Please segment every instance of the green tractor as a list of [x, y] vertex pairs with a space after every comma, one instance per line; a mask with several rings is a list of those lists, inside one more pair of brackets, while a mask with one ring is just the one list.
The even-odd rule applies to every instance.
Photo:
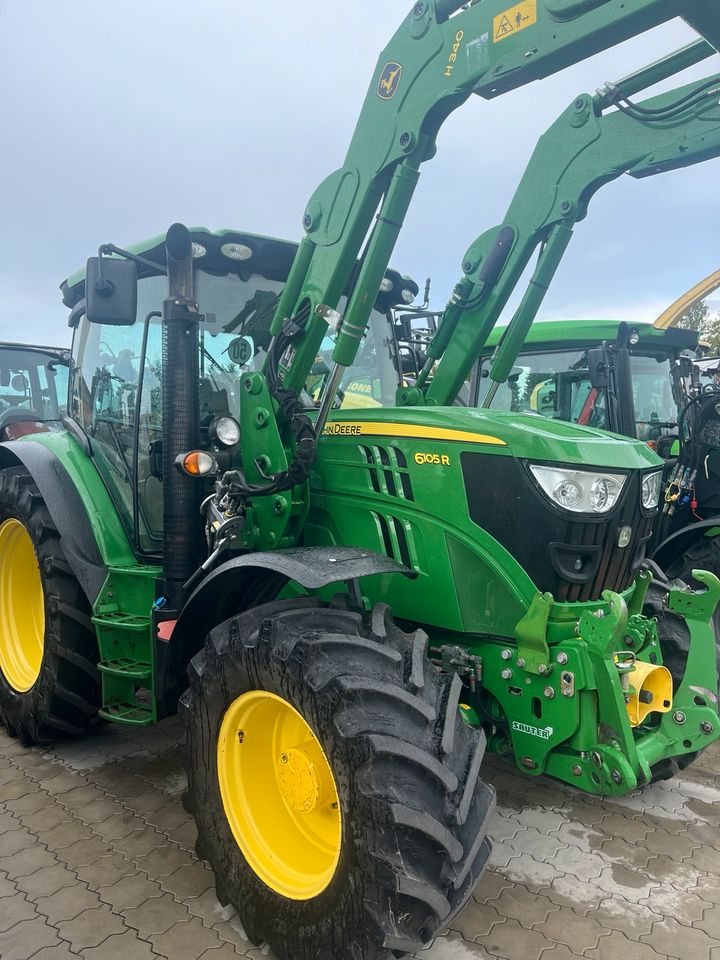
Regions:
[[0, 341], [0, 441], [15, 440], [33, 433], [49, 431], [60, 422], [66, 411], [64, 406], [67, 401], [70, 352], [64, 349]]
[[[84, 733], [102, 721], [149, 725], [180, 709], [187, 733], [188, 804], [198, 823], [198, 851], [215, 871], [218, 897], [234, 906], [251, 939], [267, 942], [280, 960], [373, 960], [414, 951], [431, 941], [468, 899], [486, 864], [493, 789], [483, 778], [484, 751], [507, 752], [528, 776], [550, 775], [594, 794], [620, 795], [650, 781], [667, 761], [706, 748], [719, 734], [712, 617], [720, 597], [720, 580], [697, 570], [701, 590], [667, 587], [660, 617], [642, 615], [652, 573], [641, 565], [659, 494], [662, 462], [645, 444], [561, 421], [443, 404], [403, 385], [389, 344], [387, 311], [413, 286], [386, 268], [423, 162], [431, 156], [442, 121], [474, 92], [492, 98], [680, 14], [713, 41], [720, 25], [705, 3], [532, 0], [512, 23], [502, 3], [417, 2], [379, 62], [344, 166], [323, 183], [306, 208], [300, 246], [246, 233], [171, 228], [165, 237], [126, 251], [109, 244], [62, 288], [74, 333], [68, 413], [58, 429], [0, 444], [0, 711], [8, 730], [28, 743]], [[663, 661], [666, 629], [670, 621], [690, 638], [684, 672], [676, 687]], [[351, 385], [368, 377], [377, 388], [380, 406], [350, 406]]]

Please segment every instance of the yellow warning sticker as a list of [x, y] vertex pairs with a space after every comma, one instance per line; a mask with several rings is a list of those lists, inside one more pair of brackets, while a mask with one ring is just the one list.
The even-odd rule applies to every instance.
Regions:
[[537, 21], [537, 0], [524, 0], [494, 17], [493, 24], [493, 41], [497, 42], [513, 35], [530, 26], [534, 25]]

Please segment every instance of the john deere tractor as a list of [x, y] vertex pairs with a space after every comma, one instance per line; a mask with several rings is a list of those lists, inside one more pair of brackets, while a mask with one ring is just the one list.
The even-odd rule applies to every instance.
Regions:
[[[528, 776], [550, 775], [596, 794], [622, 794], [650, 780], [665, 760], [701, 749], [719, 736], [712, 617], [720, 595], [720, 580], [697, 570], [701, 590], [668, 587], [660, 620], [641, 613], [652, 574], [641, 565], [656, 506], [662, 463], [644, 443], [534, 416], [454, 407], [402, 386], [388, 342], [386, 308], [401, 301], [404, 280], [387, 266], [423, 161], [432, 156], [440, 124], [473, 93], [494, 97], [680, 14], [713, 43], [720, 25], [709, 4], [655, 0], [526, 0], [518, 4], [417, 2], [380, 58], [345, 164], [322, 184], [305, 209], [300, 247], [246, 233], [170, 228], [166, 237], [127, 251], [108, 244], [62, 287], [74, 332], [70, 411], [58, 430], [0, 445], [0, 704], [6, 727], [28, 743], [86, 731], [102, 720], [147, 725], [181, 708], [187, 735], [188, 802], [198, 823], [198, 852], [212, 864], [221, 901], [232, 903], [252, 940], [267, 942], [280, 960], [378, 960], [426, 945], [467, 900], [486, 863], [493, 790], [481, 777], [484, 749], [508, 753]], [[690, 636], [685, 672], [676, 689], [663, 662], [663, 633], [668, 617], [676, 617]], [[382, 406], [352, 409], [344, 388], [369, 371]], [[514, 242], [511, 229], [487, 262], [495, 271]]]

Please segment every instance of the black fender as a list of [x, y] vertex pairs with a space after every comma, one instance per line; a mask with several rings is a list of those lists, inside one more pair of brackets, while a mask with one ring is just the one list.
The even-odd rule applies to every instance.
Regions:
[[681, 528], [667, 538], [654, 549], [651, 558], [656, 563], [664, 570], [668, 564], [686, 552], [692, 544], [703, 538], [712, 528], [720, 528], [720, 515], [716, 517], [693, 523]]
[[[176, 713], [179, 698], [187, 687], [186, 671], [190, 660], [203, 646], [207, 635], [212, 629], [242, 611], [273, 600], [289, 582], [294, 581], [309, 591], [318, 590], [331, 584], [351, 581], [379, 574], [401, 574], [414, 579], [418, 573], [388, 557], [362, 548], [326, 546], [322, 547], [304, 547], [246, 554], [224, 562], [204, 579], [187, 600], [168, 641], [159, 639], [155, 630], [154, 654], [155, 662], [155, 691], [159, 718]], [[155, 619], [162, 620], [162, 610]]]
[[24, 466], [36, 484], [61, 537], [63, 550], [69, 564], [90, 604], [94, 604], [107, 576], [107, 569], [102, 560], [84, 504], [71, 478], [56, 455], [42, 444], [29, 440], [4, 442], [0, 444], [0, 469], [15, 466]]

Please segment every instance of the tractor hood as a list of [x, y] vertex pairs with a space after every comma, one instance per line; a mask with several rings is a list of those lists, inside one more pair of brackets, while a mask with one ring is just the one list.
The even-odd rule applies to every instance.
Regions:
[[421, 441], [484, 447], [486, 452], [518, 458], [626, 470], [639, 470], [663, 466], [663, 461], [643, 442], [591, 428], [548, 419], [538, 414], [525, 414], [456, 407], [405, 407], [337, 411], [324, 429], [324, 436], [355, 438], [364, 437], [412, 438]]

